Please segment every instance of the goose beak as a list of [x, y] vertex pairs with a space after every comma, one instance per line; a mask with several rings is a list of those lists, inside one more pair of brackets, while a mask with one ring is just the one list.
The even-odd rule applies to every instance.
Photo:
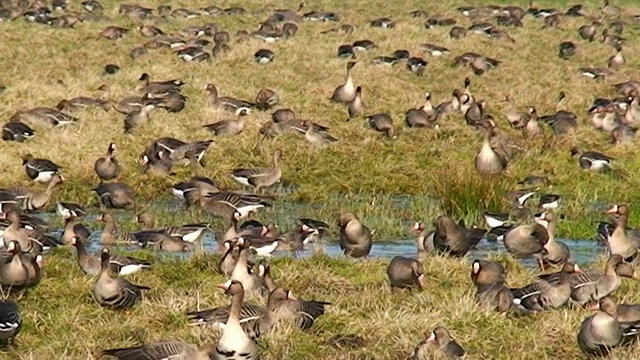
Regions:
[[426, 280], [424, 274], [423, 274], [418, 277], [418, 281], [421, 287], [424, 287], [426, 284]]
[[298, 300], [297, 299], [289, 290], [287, 298], [290, 300], [294, 301]]
[[609, 214], [616, 214], [618, 211], [618, 207], [619, 206], [615, 205], [614, 206], [606, 212]]

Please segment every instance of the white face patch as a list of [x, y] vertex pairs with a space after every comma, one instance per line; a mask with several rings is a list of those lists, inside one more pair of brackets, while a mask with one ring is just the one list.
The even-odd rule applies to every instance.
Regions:
[[476, 261], [476, 262], [473, 263], [473, 271], [476, 275], [479, 272], [481, 267], [480, 268], [480, 263]]

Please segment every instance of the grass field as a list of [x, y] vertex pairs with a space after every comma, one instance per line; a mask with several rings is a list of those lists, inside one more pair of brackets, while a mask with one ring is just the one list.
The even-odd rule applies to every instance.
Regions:
[[[55, 106], [60, 100], [82, 95], [100, 97], [99, 86], [109, 84], [109, 96], [117, 100], [133, 93], [141, 73], [149, 73], [153, 80], [182, 78], [188, 107], [177, 115], [156, 109], [148, 122], [130, 135], [123, 134], [123, 114], [98, 110], [79, 111], [80, 125], [57, 129], [36, 126], [37, 136], [23, 143], [0, 142], [0, 188], [29, 183], [19, 157], [28, 152], [64, 166], [65, 183], [54, 192], [53, 202], [63, 200], [96, 205], [97, 201], [90, 188], [99, 182], [93, 171], [94, 160], [105, 154], [109, 142], [118, 144], [118, 158], [126, 168], [120, 178], [138, 190], [139, 203], [156, 214], [162, 225], [209, 220], [201, 211], [193, 210], [179, 214], [172, 207], [145, 205], [170, 201], [169, 185], [190, 177], [190, 168], [178, 168], [176, 177], [142, 174], [137, 164], [143, 149], [156, 138], [169, 135], [189, 142], [213, 137], [200, 126], [231, 116], [207, 106], [204, 85], [215, 82], [221, 95], [252, 100], [259, 89], [269, 87], [279, 92], [282, 107], [293, 108], [300, 117], [326, 125], [341, 141], [324, 149], [315, 149], [301, 137], [290, 135], [259, 141], [258, 129], [270, 118], [269, 112], [252, 112], [243, 133], [232, 138], [215, 138], [203, 173], [229, 188], [239, 187], [226, 175], [235, 167], [269, 165], [273, 151], [283, 149], [283, 183], [275, 209], [259, 214], [262, 220], [277, 216], [289, 225], [296, 216], [315, 217], [334, 223], [339, 211], [352, 211], [376, 231], [376, 241], [393, 241], [407, 236], [407, 225], [417, 220], [429, 222], [442, 212], [482, 225], [480, 210], [506, 210], [509, 204], [503, 194], [528, 174], [548, 175], [555, 185], [540, 190], [565, 196], [561, 211], [567, 218], [559, 223], [558, 236], [582, 239], [594, 237], [594, 222], [604, 218], [603, 206], [616, 202], [638, 203], [640, 158], [634, 144], [612, 146], [607, 135], [591, 127], [586, 112], [596, 97], [614, 97], [613, 84], [636, 79], [639, 60], [638, 24], [630, 21], [624, 32], [626, 65], [605, 81], [593, 81], [579, 75], [579, 67], [604, 66], [615, 50], [609, 45], [581, 40], [576, 29], [588, 19], [562, 17], [559, 29], [542, 29], [542, 20], [525, 16], [523, 28], [507, 28], [515, 43], [474, 35], [455, 41], [448, 36], [450, 27], [423, 28], [424, 19], [411, 18], [408, 12], [422, 8], [430, 14], [455, 17], [463, 28], [472, 24], [454, 9], [471, 3], [453, 0], [426, 5], [417, 1], [396, 3], [377, 0], [344, 2], [324, 0], [307, 4], [304, 11], [323, 10], [338, 12], [343, 21], [357, 27], [352, 34], [319, 34], [336, 23], [301, 22], [294, 38], [271, 44], [255, 39], [236, 44], [232, 37], [238, 30], [254, 31], [273, 9], [298, 7], [296, 2], [223, 3], [220, 7], [242, 5], [249, 11], [244, 15], [149, 21], [169, 33], [187, 26], [214, 22], [232, 35], [231, 51], [207, 63], [185, 64], [167, 50], [151, 50], [150, 54], [132, 61], [129, 50], [148, 41], [135, 30], [115, 42], [96, 35], [109, 24], [132, 28], [143, 23], [118, 16], [116, 1], [102, 1], [110, 21], [78, 23], [73, 29], [56, 29], [23, 21], [0, 22], [1, 85], [8, 87], [0, 96], [0, 118], [8, 120], [16, 111], [39, 106]], [[319, 256], [304, 260], [276, 259], [272, 265], [276, 281], [292, 289], [299, 298], [324, 300], [335, 303], [307, 334], [287, 329], [259, 342], [267, 359], [399, 359], [407, 356], [428, 331], [442, 323], [475, 359], [568, 359], [581, 358], [574, 336], [587, 311], [563, 309], [525, 318], [503, 317], [475, 306], [468, 262], [431, 257], [425, 261], [429, 286], [419, 294], [391, 295], [385, 280], [386, 260], [353, 261]], [[93, 279], [81, 275], [73, 259], [73, 251], [62, 248], [46, 258], [46, 277], [20, 304], [26, 319], [16, 352], [0, 355], [3, 359], [91, 359], [102, 348], [125, 346], [166, 338], [180, 338], [198, 344], [214, 340], [215, 332], [189, 327], [183, 313], [200, 307], [225, 305], [229, 300], [214, 287], [223, 277], [213, 274], [214, 258], [199, 257], [189, 260], [158, 259], [154, 271], [134, 276], [133, 281], [153, 288], [141, 305], [126, 314], [104, 311], [89, 297]], [[449, 99], [453, 88], [462, 88], [465, 76], [472, 77], [471, 92], [487, 101], [488, 111], [520, 150], [509, 166], [509, 173], [500, 177], [481, 178], [474, 169], [474, 159], [483, 135], [466, 125], [461, 115], [439, 120], [438, 130], [408, 129], [404, 124], [404, 111], [422, 105], [424, 92], [429, 90], [436, 104]], [[359, 119], [346, 122], [346, 107], [327, 101], [335, 87], [343, 83], [345, 60], [336, 58], [337, 46], [362, 39], [374, 40], [379, 49], [360, 54], [353, 78], [362, 87], [368, 114], [387, 112], [393, 116], [398, 138], [386, 139]], [[567, 92], [567, 100], [558, 108], [574, 111], [581, 118], [576, 136], [555, 137], [548, 128], [543, 139], [527, 140], [508, 126], [504, 112], [535, 105], [540, 115], [556, 112], [559, 91]], [[627, 179], [582, 170], [569, 151], [575, 145], [615, 157], [615, 167], [631, 174]], [[392, 67], [369, 64], [373, 56], [386, 55], [404, 48], [430, 62], [423, 76], [412, 75], [402, 64]], [[504, 61], [498, 68], [476, 77], [468, 68], [452, 68], [452, 58], [469, 50]], [[328, 345], [328, 339], [339, 334], [357, 334], [366, 338], [363, 348], [341, 349]], [[534, 278], [534, 273], [505, 258], [509, 268], [509, 285], [522, 285]], [[640, 302], [637, 282], [626, 280], [615, 299], [627, 302]], [[452, 50], [448, 56], [433, 58], [417, 49], [418, 43], [432, 42]], [[568, 61], [557, 57], [557, 45], [566, 39], [578, 45], [577, 55]], [[254, 63], [253, 53], [267, 47], [277, 54], [274, 63], [263, 66]], [[387, 15], [397, 22], [395, 29], [371, 28], [368, 21]], [[212, 4], [199, 0], [170, 5], [195, 9]], [[122, 70], [114, 76], [102, 75], [105, 64], [118, 64]], [[640, 14], [640, 6], [616, 1], [630, 15]], [[569, 3], [535, 1], [537, 7], [557, 6], [566, 11]], [[633, 359], [637, 348], [615, 353], [618, 359]], [[588, 13], [598, 14], [599, 1], [586, 4]], [[640, 216], [632, 212], [631, 225], [639, 224]], [[141, 4], [150, 7], [165, 3], [154, 0]], [[226, 222], [214, 222], [214, 229], [226, 228]], [[138, 225], [124, 222], [124, 230]], [[70, 10], [83, 11], [76, 2]], [[508, 95], [514, 104], [502, 101]]]

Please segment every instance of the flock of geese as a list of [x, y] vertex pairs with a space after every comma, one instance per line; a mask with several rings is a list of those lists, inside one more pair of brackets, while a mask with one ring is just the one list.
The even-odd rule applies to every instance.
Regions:
[[[296, 229], [283, 233], [273, 224], [262, 224], [254, 218], [259, 209], [272, 206], [276, 198], [264, 191], [281, 181], [284, 151], [274, 151], [270, 167], [245, 167], [232, 170], [228, 175], [247, 190], [222, 189], [211, 179], [199, 174], [213, 139], [188, 142], [165, 136], [146, 146], [140, 155], [141, 170], [172, 174], [175, 166], [192, 166], [197, 175], [173, 185], [170, 190], [187, 207], [197, 206], [209, 215], [230, 221], [227, 231], [216, 237], [222, 256], [217, 270], [229, 279], [218, 285], [231, 299], [230, 305], [186, 313], [195, 325], [220, 327], [222, 335], [216, 343], [197, 347], [175, 339], [132, 347], [104, 350], [101, 355], [124, 359], [260, 359], [256, 340], [286, 321], [303, 330], [309, 329], [331, 303], [297, 299], [290, 290], [277, 284], [271, 277], [268, 261], [250, 262], [251, 255], [266, 256], [279, 251], [296, 251], [331, 231], [324, 221], [304, 218]], [[499, 263], [476, 259], [471, 266], [471, 279], [476, 288], [478, 303], [504, 313], [530, 314], [566, 306], [592, 306], [597, 312], [585, 319], [577, 335], [579, 346], [587, 356], [607, 355], [614, 347], [627, 345], [637, 338], [640, 327], [640, 304], [616, 304], [610, 296], [620, 286], [622, 277], [634, 277], [634, 267], [640, 260], [640, 232], [628, 227], [629, 207], [621, 203], [609, 209], [615, 224], [601, 223], [598, 231], [611, 253], [604, 269], [581, 269], [573, 263], [569, 246], [555, 239], [556, 218], [554, 211], [563, 202], [559, 194], [538, 194], [535, 189], [523, 188], [511, 194], [514, 205], [508, 213], [484, 212], [489, 230], [466, 226], [442, 214], [434, 221], [434, 230], [419, 222], [413, 228], [420, 258], [432, 253], [462, 258], [483, 239], [502, 241], [510, 254], [519, 259], [534, 258], [541, 270], [558, 267], [559, 271], [540, 275], [535, 282], [516, 288], [507, 288], [505, 268]], [[45, 209], [56, 186], [64, 183], [63, 167], [46, 158], [26, 154], [21, 158], [26, 175], [35, 185], [0, 190], [1, 237], [0, 284], [5, 291], [21, 294], [38, 285], [44, 273], [44, 256], [50, 248], [65, 245], [75, 246], [80, 271], [96, 277], [92, 292], [98, 306], [116, 310], [129, 309], [141, 301], [147, 286], [131, 283], [125, 276], [141, 271], [151, 271], [152, 263], [111, 252], [110, 245], [127, 244], [168, 252], [191, 251], [210, 228], [208, 222], [156, 228], [152, 213], [140, 212], [135, 219], [143, 228], [135, 232], [119, 232], [114, 214], [107, 209], [137, 210], [136, 190], [119, 179], [122, 169], [117, 159], [117, 144], [109, 143], [105, 156], [95, 160], [94, 169], [99, 182], [93, 189], [103, 209], [98, 220], [105, 225], [98, 242], [103, 246], [97, 254], [88, 253], [92, 233], [79, 220], [87, 213], [81, 204], [60, 201], [55, 208], [66, 223], [59, 238], [50, 234], [51, 225], [32, 214]], [[564, 17], [584, 17], [588, 22], [577, 30], [588, 47], [602, 27], [600, 41], [616, 49], [604, 68], [581, 68], [580, 74], [597, 80], [624, 66], [623, 10], [606, 2], [599, 16], [590, 16], [580, 4], [566, 11], [508, 6], [461, 7], [458, 11], [475, 22], [468, 29], [460, 26], [455, 18], [429, 17], [425, 11], [414, 11], [409, 16], [426, 18], [424, 27], [449, 26], [452, 39], [479, 33], [497, 41], [514, 41], [505, 28], [521, 26], [525, 15], [542, 19], [546, 27], [558, 27]], [[187, 103], [180, 78], [154, 82], [146, 72], [132, 94], [121, 99], [82, 97], [61, 100], [55, 107], [42, 106], [17, 112], [2, 126], [3, 140], [23, 142], [37, 135], [34, 127], [65, 127], [81, 122], [72, 111], [90, 107], [123, 113], [123, 131], [132, 136], [149, 121], [149, 112], [159, 108], [171, 113], [183, 111]], [[184, 62], [208, 61], [251, 37], [270, 43], [295, 37], [300, 21], [341, 21], [335, 12], [314, 11], [302, 14], [302, 4], [298, 10], [274, 10], [256, 31], [240, 31], [233, 37], [213, 23], [187, 27], [171, 35], [148, 23], [135, 29], [150, 41], [131, 50], [130, 57], [149, 56], [151, 50], [168, 49]], [[504, 173], [514, 155], [507, 136], [500, 129], [495, 118], [486, 112], [486, 102], [473, 96], [470, 77], [465, 78], [463, 89], [454, 89], [449, 100], [434, 106], [430, 92], [425, 93], [423, 106], [406, 110], [405, 125], [414, 128], [434, 128], [447, 116], [463, 117], [468, 125], [486, 133], [474, 163], [480, 176]], [[594, 127], [610, 134], [615, 144], [633, 140], [640, 120], [640, 83], [631, 81], [614, 85], [619, 97], [596, 99], [589, 111]], [[378, 48], [374, 42], [366, 39], [339, 46], [337, 56], [347, 59], [345, 82], [331, 94], [330, 101], [344, 105], [348, 119], [364, 118], [372, 129], [394, 139], [399, 134], [389, 113], [367, 114], [362, 87], [356, 85], [357, 54]], [[70, 11], [65, 0], [27, 2], [0, 0], [0, 20], [18, 19], [59, 28], [72, 28], [79, 22], [109, 20], [98, 0], [82, 1], [83, 12]], [[208, 104], [234, 116], [202, 126], [214, 136], [236, 136], [245, 130], [245, 117], [253, 111], [271, 110], [281, 102], [276, 90], [265, 88], [258, 91], [253, 101], [220, 95], [215, 83], [204, 86]], [[258, 132], [266, 138], [292, 132], [318, 148], [339, 142], [327, 126], [299, 118], [292, 109], [279, 108]], [[575, 133], [579, 116], [565, 109], [539, 117], [535, 105], [524, 111], [505, 114], [509, 124], [529, 138], [542, 136], [546, 126], [555, 134]], [[123, 3], [117, 12], [132, 19], [166, 21], [173, 18], [245, 14], [246, 9], [211, 6], [196, 11], [164, 5], [154, 9]], [[353, 213], [339, 215], [340, 246], [345, 255], [355, 258], [368, 257], [372, 248], [372, 231]], [[391, 289], [422, 288], [426, 285], [422, 260], [397, 255], [389, 263], [387, 273]], [[423, 359], [435, 351], [448, 358], [462, 358], [467, 354], [444, 326], [437, 326], [414, 350], [409, 359]], [[0, 340], [10, 342], [18, 335], [23, 320], [16, 300], [0, 301]], [[584, 170], [611, 171], [613, 158], [603, 154], [574, 147], [570, 151]], [[478, 77], [503, 63], [485, 55], [467, 52], [454, 58], [454, 65], [469, 67]], [[405, 63], [408, 70], [422, 76], [428, 61], [399, 49], [390, 56], [374, 57], [374, 65]], [[110, 25], [98, 34], [108, 40], [117, 40], [134, 30]], [[566, 41], [559, 44], [559, 57], [570, 60], [579, 45]], [[419, 46], [433, 57], [447, 56], [449, 49], [430, 43]], [[265, 65], [275, 60], [275, 53], [263, 48], [254, 55], [257, 63]], [[547, 186], [550, 179], [535, 175], [522, 180], [521, 185]], [[391, 18], [372, 19], [370, 26], [392, 29], [396, 25]], [[322, 33], [352, 33], [355, 27], [348, 23]], [[119, 67], [111, 63], [104, 68], [105, 74], [117, 74]], [[262, 306], [250, 301], [258, 299], [267, 304]], [[111, 97], [108, 85], [101, 89]]]

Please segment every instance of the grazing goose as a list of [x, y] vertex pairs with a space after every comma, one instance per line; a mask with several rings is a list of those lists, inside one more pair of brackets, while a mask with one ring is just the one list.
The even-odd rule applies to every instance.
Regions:
[[537, 280], [542, 280], [546, 281], [551, 284], [556, 282], [562, 277], [565, 272], [570, 275], [575, 274], [583, 272], [582, 271], [577, 264], [574, 264], [568, 261], [563, 264], [563, 267], [557, 272], [546, 274], [541, 274], [536, 277]]
[[128, 29], [116, 26], [108, 26], [102, 30], [99, 34], [99, 37], [103, 37], [110, 40], [118, 40], [125, 36], [130, 30], [131, 29]]
[[349, 117], [349, 119], [362, 115], [364, 111], [365, 106], [362, 100], [362, 87], [358, 86], [356, 89], [356, 94], [353, 100], [349, 104], [347, 108]]
[[312, 327], [316, 319], [325, 313], [325, 307], [332, 303], [312, 300], [313, 301], [308, 301], [300, 300], [293, 296], [290, 291], [280, 288], [276, 288], [272, 293], [282, 293], [283, 301], [280, 302], [274, 315], [272, 312], [272, 319], [276, 322], [290, 321], [301, 330], [306, 330]]
[[580, 36], [583, 40], [587, 40], [591, 42], [595, 39], [596, 31], [596, 26], [593, 22], [592, 24], [586, 25], [581, 26], [578, 30]]
[[226, 295], [232, 296], [232, 300], [227, 321], [221, 338], [219, 339], [212, 359], [219, 360], [246, 359], [246, 360], [259, 359], [260, 357], [256, 344], [244, 331], [240, 323], [240, 313], [245, 293], [242, 283], [234, 280], [230, 280], [218, 286], [225, 290]]
[[496, 309], [503, 314], [508, 311], [512, 305], [513, 301], [513, 296], [511, 290], [504, 285], [506, 276], [504, 267], [498, 263], [490, 261], [476, 259], [472, 264], [471, 278], [477, 289], [476, 296], [476, 301], [481, 305], [488, 308]]
[[101, 306], [117, 310], [122, 310], [132, 308], [140, 299], [142, 295], [141, 290], [151, 290], [147, 287], [133, 284], [125, 279], [121, 278], [113, 278], [110, 274], [110, 250], [104, 247], [101, 251], [101, 269], [99, 273], [98, 278], [93, 288], [93, 295], [95, 299]]
[[338, 223], [340, 230], [340, 247], [344, 254], [355, 258], [366, 257], [369, 255], [372, 247], [371, 231], [368, 227], [361, 223], [355, 214], [351, 213], [343, 213], [340, 217]]
[[434, 245], [434, 240], [435, 230], [428, 230], [423, 222], [416, 222], [411, 229], [411, 233], [412, 232], [417, 234], [416, 243], [417, 241], [418, 256], [422, 257], [426, 255], [426, 253], [432, 252], [435, 250]]
[[601, 357], [610, 355], [611, 349], [619, 345], [623, 341], [624, 331], [620, 324], [616, 319], [616, 308], [606, 303], [595, 315], [587, 317], [582, 323], [577, 336], [578, 344], [583, 353], [591, 358], [596, 357]]
[[640, 248], [640, 239], [628, 236], [627, 224], [630, 213], [628, 205], [624, 204], [617, 204], [607, 211], [608, 214], [617, 215], [617, 218], [615, 222], [615, 228], [608, 238], [607, 245], [611, 254], [617, 254], [623, 257], [624, 261], [634, 263], [638, 262], [638, 252]]
[[165, 33], [160, 29], [152, 25], [144, 25], [137, 27], [137, 29], [140, 33], [141, 34], [146, 37], [155, 37], [161, 35], [165, 35]]
[[465, 227], [455, 223], [453, 220], [446, 216], [442, 215], [436, 219], [434, 224], [435, 230], [433, 237], [434, 246], [435, 250], [442, 254], [457, 257], [464, 257], [468, 251], [478, 244], [484, 235], [485, 231], [469, 233]]
[[422, 108], [418, 108], [412, 109], [407, 110], [405, 114], [405, 121], [409, 127], [426, 127], [431, 128], [435, 127], [435, 123], [438, 119], [440, 114], [433, 106], [431, 103], [431, 96], [429, 92], [425, 92], [425, 103]]
[[418, 344], [409, 357], [408, 360], [419, 360], [429, 358], [429, 354], [433, 354], [436, 358], [451, 359], [462, 359], [466, 357], [466, 352], [451, 336], [448, 330], [443, 326], [438, 326], [430, 333], [428, 335], [425, 340]]
[[96, 160], [94, 166], [94, 170], [96, 174], [97, 174], [101, 181], [106, 181], [114, 179], [119, 175], [121, 168], [114, 154], [116, 149], [115, 143], [110, 143], [108, 149], [106, 157], [102, 157]]
[[104, 183], [99, 185], [92, 189], [96, 193], [99, 198], [100, 203], [102, 207], [119, 209], [123, 208], [127, 209], [135, 207], [135, 191], [128, 185], [124, 183]]
[[571, 156], [579, 155], [579, 163], [581, 168], [589, 170], [598, 171], [610, 170], [612, 165], [611, 162], [614, 159], [608, 156], [598, 152], [593, 151], [589, 151], [585, 152], [576, 146], [571, 149]]
[[14, 196], [16, 201], [19, 203], [22, 210], [30, 212], [34, 212], [39, 210], [46, 206], [52, 194], [53, 189], [58, 185], [62, 183], [63, 179], [61, 175], [55, 174], [48, 183], [44, 191], [20, 187], [10, 190]]
[[540, 197], [538, 205], [541, 208], [546, 210], [551, 209], [557, 209], [560, 205], [563, 199], [561, 195], [555, 194], [541, 194]]
[[384, 133], [387, 137], [392, 138], [396, 138], [395, 131], [392, 118], [389, 114], [385, 113], [380, 113], [378, 114], [370, 115], [365, 117], [370, 127], [375, 130]]
[[80, 237], [90, 242], [90, 232], [83, 224], [79, 224], [74, 221], [78, 218], [74, 216], [70, 216], [65, 219], [65, 223], [60, 239], [63, 244], [70, 244], [74, 237]]
[[257, 94], [255, 100], [255, 105], [257, 109], [264, 111], [268, 110], [272, 108], [280, 103], [280, 99], [278, 94], [275, 90], [267, 88], [262, 88]]
[[29, 178], [39, 183], [49, 183], [54, 175], [59, 175], [62, 168], [58, 165], [47, 159], [41, 158], [35, 158], [32, 154], [27, 154], [22, 158], [23, 162], [22, 164]]
[[610, 256], [606, 264], [604, 273], [594, 272], [584, 272], [572, 275], [570, 280], [572, 286], [571, 299], [579, 305], [584, 305], [591, 301], [597, 301], [610, 294], [620, 286], [621, 282], [620, 276], [626, 270], [619, 265], [624, 265], [622, 256], [615, 254]]
[[0, 346], [5, 345], [13, 344], [16, 337], [20, 331], [22, 323], [22, 318], [20, 308], [14, 301], [8, 300], [0, 300]]
[[[89, 254], [85, 247], [85, 240], [81, 237], [76, 236], [71, 239], [70, 244], [77, 249], [77, 259], [79, 266], [85, 274], [95, 276], [99, 275], [101, 271], [101, 258], [96, 254]], [[144, 269], [151, 269], [151, 263], [136, 258], [112, 254], [109, 258], [109, 266], [110, 270], [122, 276], [129, 275], [140, 271]]]
[[388, 277], [392, 291], [396, 288], [407, 288], [418, 287], [420, 290], [425, 284], [425, 280], [424, 269], [421, 263], [417, 260], [408, 258], [401, 256], [395, 256], [388, 265], [387, 272]]
[[575, 55], [577, 48], [577, 47], [574, 43], [569, 41], [566, 41], [559, 44], [559, 57], [566, 60]]
[[254, 253], [258, 256], [270, 256], [277, 249], [281, 242], [279, 238], [268, 237], [270, 236], [252, 235], [254, 236], [247, 236], [243, 237], [245, 242]]
[[489, 125], [486, 129], [486, 133], [481, 148], [475, 158], [475, 166], [477, 171], [482, 175], [487, 175], [498, 174], [504, 172], [508, 164], [508, 159], [498, 154], [491, 146], [491, 139], [498, 134], [496, 134], [493, 126]]
[[124, 129], [125, 133], [129, 134], [136, 128], [147, 122], [149, 112], [156, 108], [158, 101], [146, 98], [148, 99], [143, 99], [141, 108], [137, 110], [127, 113], [124, 119]]
[[356, 88], [353, 81], [352, 74], [352, 69], [356, 63], [355, 61], [349, 61], [346, 66], [346, 79], [344, 84], [337, 87], [332, 94], [331, 99], [334, 102], [349, 104], [355, 98], [356, 94]]
[[313, 145], [318, 147], [322, 147], [327, 145], [338, 141], [338, 139], [334, 137], [325, 131], [319, 131], [314, 124], [307, 120], [305, 120], [302, 124], [306, 129], [305, 136], [305, 140], [306, 140]]
[[526, 258], [535, 257], [538, 264], [542, 269], [545, 268], [540, 257], [544, 250], [549, 238], [549, 234], [546, 228], [542, 224], [534, 224], [520, 225], [509, 231], [504, 237], [504, 244], [508, 252], [517, 258]]
[[202, 126], [217, 136], [227, 135], [231, 136], [236, 135], [242, 132], [244, 128], [245, 124], [244, 117], [248, 115], [247, 109], [242, 108], [238, 110], [237, 119], [228, 119], [219, 121], [211, 124], [206, 125]]
[[237, 210], [242, 216], [242, 218], [246, 217], [250, 211], [255, 211], [260, 208], [273, 206], [270, 198], [253, 194], [243, 194], [235, 192], [230, 192], [226, 191], [224, 192], [209, 193], [205, 195], [197, 194], [193, 194], [194, 198], [198, 201], [203, 209], [208, 213], [214, 216], [229, 219]]
[[330, 228], [329, 224], [319, 220], [307, 218], [299, 218], [301, 225], [301, 230], [305, 232], [317, 232], [317, 235], [322, 236], [329, 232]]
[[6, 123], [2, 126], [2, 139], [6, 141], [12, 141], [23, 142], [28, 139], [32, 138], [35, 134], [35, 132], [32, 128], [25, 124], [21, 122], [16, 120], [17, 121], [10, 121]]
[[273, 168], [239, 168], [232, 170], [231, 177], [239, 183], [246, 186], [254, 186], [254, 191], [258, 192], [262, 188], [269, 187], [279, 182], [282, 175], [282, 173], [279, 161], [283, 156], [282, 150], [276, 150], [273, 155]]
[[246, 101], [231, 97], [218, 97], [218, 91], [215, 85], [210, 83], [206, 85], [205, 90], [209, 93], [209, 97], [208, 101], [211, 107], [221, 108], [226, 111], [237, 113], [240, 109], [244, 109], [249, 111], [254, 105]]
[[208, 360], [213, 359], [216, 349], [214, 345], [208, 344], [197, 347], [179, 340], [166, 340], [127, 348], [121, 348], [102, 350], [102, 356], [109, 356], [114, 357], [120, 360], [133, 360], [137, 359], [156, 360], [162, 360], [166, 359], [177, 360]]
[[543, 212], [536, 220], [537, 223], [542, 225], [547, 229], [548, 237], [547, 243], [544, 246], [545, 251], [542, 256], [541, 261], [542, 266], [547, 265], [556, 266], [564, 264], [569, 261], [571, 261], [571, 256], [569, 248], [566, 244], [555, 240], [556, 223], [555, 214], [548, 212]]

